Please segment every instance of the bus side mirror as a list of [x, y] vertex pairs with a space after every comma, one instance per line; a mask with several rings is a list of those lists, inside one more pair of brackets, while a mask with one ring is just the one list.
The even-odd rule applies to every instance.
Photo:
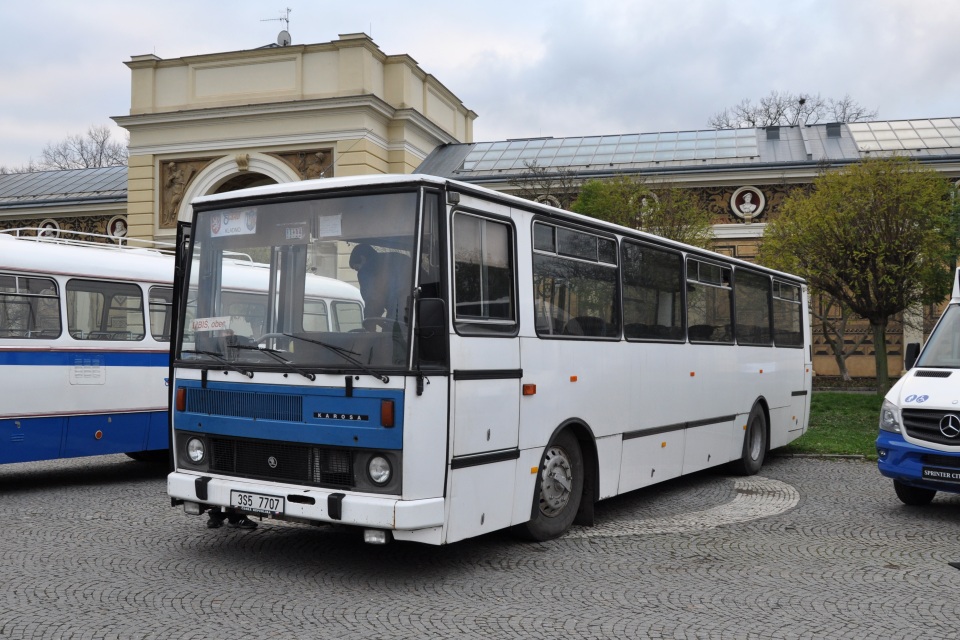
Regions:
[[444, 365], [446, 358], [447, 332], [447, 321], [444, 301], [439, 298], [423, 298], [416, 301], [416, 336], [418, 343], [418, 351], [421, 362], [431, 362]]
[[904, 363], [904, 370], [910, 370], [915, 365], [919, 355], [921, 345], [918, 343], [909, 343], [906, 348]]

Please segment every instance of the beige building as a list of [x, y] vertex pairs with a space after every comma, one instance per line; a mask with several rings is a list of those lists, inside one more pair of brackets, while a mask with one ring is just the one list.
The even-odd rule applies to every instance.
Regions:
[[279, 46], [164, 60], [154, 55], [135, 56], [126, 64], [131, 70], [131, 114], [113, 119], [130, 134], [127, 204], [129, 237], [164, 240], [174, 235], [177, 221], [190, 219], [190, 201], [198, 196], [252, 186], [334, 176], [412, 172], [439, 144], [472, 142], [474, 114], [457, 97], [407, 55], [386, 55], [366, 34], [346, 34], [331, 43]]
[[[735, 129], [637, 133], [562, 138], [544, 137], [446, 145], [434, 151], [420, 166], [416, 172], [442, 176], [556, 204], [570, 201], [584, 181], [629, 176], [643, 179], [656, 191], [657, 186], [676, 186], [691, 190], [713, 214], [714, 251], [749, 261], [756, 260], [766, 225], [777, 216], [783, 200], [795, 189], [810, 189], [820, 170], [845, 166], [863, 159], [893, 153], [905, 155], [931, 167], [952, 181], [960, 179], [960, 118], [949, 118], [820, 124]], [[905, 344], [921, 341], [938, 314], [936, 309], [916, 310], [911, 322], [893, 321], [888, 328], [887, 344], [890, 372], [901, 371]], [[870, 377], [875, 373], [874, 344], [866, 322], [851, 322], [844, 336], [845, 351], [853, 354], [845, 361], [852, 377]], [[835, 375], [839, 370], [820, 322], [813, 321], [813, 362], [818, 375]], [[817, 311], [824, 309], [819, 299], [810, 301]]]
[[[130, 133], [129, 167], [0, 176], [0, 229], [44, 225], [52, 232], [76, 230], [132, 239], [173, 240], [177, 221], [190, 219], [190, 202], [194, 197], [251, 186], [346, 175], [422, 172], [474, 183], [523, 196], [532, 164], [547, 171], [547, 180], [559, 188], [538, 185], [543, 199], [557, 205], [588, 179], [630, 175], [694, 190], [713, 212], [716, 251], [754, 261], [766, 225], [791, 189], [808, 188], [821, 168], [842, 166], [876, 154], [903, 153], [933, 167], [952, 180], [960, 179], [960, 118], [626, 134], [564, 138], [549, 137], [473, 142], [474, 112], [407, 55], [385, 55], [366, 34], [347, 34], [327, 43], [262, 48], [164, 60], [154, 55], [135, 56], [126, 64], [131, 70], [131, 114], [113, 118]], [[853, 376], [873, 376], [873, 344], [860, 325], [845, 337], [854, 354], [847, 362]], [[888, 337], [891, 371], [899, 370], [904, 343], [922, 339], [927, 326], [892, 326]], [[822, 332], [815, 322], [814, 359], [817, 373], [832, 374], [837, 369]]]

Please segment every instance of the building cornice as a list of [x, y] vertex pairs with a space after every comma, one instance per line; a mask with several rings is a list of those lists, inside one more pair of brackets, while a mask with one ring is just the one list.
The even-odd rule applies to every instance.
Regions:
[[175, 126], [180, 127], [186, 124], [204, 124], [212, 120], [261, 118], [267, 116], [301, 116], [316, 112], [327, 112], [335, 110], [354, 110], [363, 109], [378, 113], [387, 118], [392, 118], [397, 109], [372, 93], [355, 96], [297, 100], [202, 108], [110, 117], [120, 126], [126, 128]]
[[5, 203], [0, 206], [0, 219], [16, 218], [32, 215], [42, 216], [59, 215], [83, 216], [88, 215], [115, 215], [119, 213], [125, 213], [127, 208], [127, 194], [125, 190], [122, 196], [105, 199], [92, 198], [88, 199], [36, 201], [17, 203]]

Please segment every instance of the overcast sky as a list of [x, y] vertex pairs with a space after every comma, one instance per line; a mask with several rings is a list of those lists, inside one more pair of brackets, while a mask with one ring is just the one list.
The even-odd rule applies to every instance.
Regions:
[[955, 0], [790, 0], [418, 0], [276, 0], [164, 0], [147, 3], [117, 0], [5, 1], [0, 2], [0, 166], [19, 166], [39, 157], [44, 146], [99, 123], [114, 126], [109, 117], [129, 113], [130, 71], [123, 63], [135, 55], [152, 53], [163, 58], [256, 48], [274, 41], [285, 24], [278, 19], [288, 6], [293, 44], [328, 42], [343, 33], [367, 32], [386, 54], [408, 54], [477, 113], [475, 141], [538, 136], [571, 136], [704, 129], [710, 116], [747, 98], [756, 100], [773, 90], [850, 97], [879, 113], [879, 120], [960, 116], [960, 3]]

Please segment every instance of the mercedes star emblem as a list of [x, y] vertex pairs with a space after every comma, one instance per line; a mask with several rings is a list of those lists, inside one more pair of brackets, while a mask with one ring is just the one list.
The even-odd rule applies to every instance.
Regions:
[[939, 424], [940, 430], [943, 435], [948, 438], [956, 438], [960, 433], [960, 416], [953, 414], [946, 414], [941, 420]]

